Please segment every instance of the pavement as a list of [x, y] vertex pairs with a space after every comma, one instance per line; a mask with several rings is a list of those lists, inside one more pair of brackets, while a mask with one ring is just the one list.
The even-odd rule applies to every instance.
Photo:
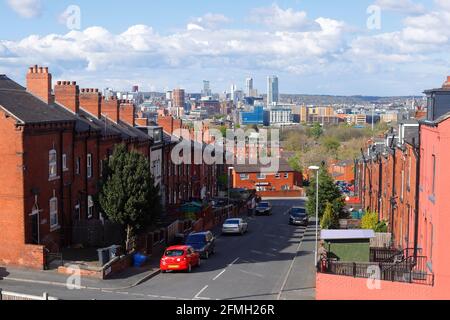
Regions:
[[[315, 300], [314, 231], [314, 222], [307, 228], [288, 225], [288, 210], [293, 206], [304, 205], [304, 200], [283, 200], [272, 200], [274, 216], [252, 217], [248, 219], [249, 233], [243, 236], [218, 236], [216, 244], [216, 254], [190, 273], [174, 273], [160, 274], [157, 267], [139, 270], [128, 270], [129, 274], [122, 274], [118, 278], [107, 280], [83, 279], [79, 288], [72, 290], [66, 286], [67, 276], [51, 274], [47, 271], [37, 272], [8, 268], [0, 274], [4, 279], [0, 281], [0, 288], [14, 292], [37, 295], [47, 292], [50, 296], [71, 300], [234, 300]], [[217, 234], [218, 230], [212, 230]]]

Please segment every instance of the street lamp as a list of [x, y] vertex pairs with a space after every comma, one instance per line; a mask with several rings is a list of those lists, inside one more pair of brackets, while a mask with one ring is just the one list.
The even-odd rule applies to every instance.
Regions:
[[310, 165], [309, 170], [317, 172], [316, 173], [316, 230], [315, 249], [315, 265], [317, 264], [318, 260], [318, 243], [319, 223], [319, 173], [320, 167], [316, 166], [311, 166]]
[[230, 197], [231, 181], [232, 172], [234, 169], [234, 167], [229, 167], [228, 170], [228, 205], [230, 205]]

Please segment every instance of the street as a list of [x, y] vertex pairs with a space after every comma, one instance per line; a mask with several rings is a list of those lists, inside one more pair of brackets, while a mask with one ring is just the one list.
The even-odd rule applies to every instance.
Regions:
[[288, 222], [288, 210], [293, 206], [300, 206], [304, 204], [302, 200], [273, 200], [273, 216], [257, 216], [249, 219], [249, 232], [243, 236], [237, 235], [219, 235], [216, 244], [216, 253], [207, 260], [203, 260], [200, 268], [195, 268], [191, 274], [183, 273], [173, 273], [161, 274], [135, 287], [122, 290], [109, 290], [93, 289], [69, 290], [61, 285], [35, 284], [6, 280], [0, 280], [0, 288], [9, 291], [40, 295], [45, 291], [51, 296], [63, 299], [88, 299], [107, 300], [114, 299], [209, 300], [258, 300], [315, 299], [314, 236], [314, 221], [310, 222], [309, 228], [290, 226]]

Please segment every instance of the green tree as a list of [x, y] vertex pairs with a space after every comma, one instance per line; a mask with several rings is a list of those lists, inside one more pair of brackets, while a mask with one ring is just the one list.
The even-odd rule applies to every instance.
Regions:
[[289, 158], [288, 162], [291, 168], [295, 170], [296, 172], [300, 172], [301, 174], [302, 170], [301, 161], [301, 157], [299, 152], [296, 152], [294, 156], [290, 158]]
[[220, 129], [219, 129], [224, 139], [225, 137], [226, 139], [227, 133], [228, 128], [225, 126], [221, 126]]
[[309, 135], [315, 139], [316, 140], [317, 140], [322, 136], [324, 132], [322, 127], [320, 123], [316, 122], [317, 123], [314, 123], [312, 127], [311, 127], [309, 131]]
[[321, 221], [321, 228], [324, 229], [336, 229], [339, 225], [339, 218], [336, 214], [335, 212], [332, 204], [328, 202], [325, 207], [325, 209], [322, 220]]
[[326, 150], [337, 157], [337, 155], [338, 151], [341, 146], [341, 145], [338, 139], [334, 137], [330, 136], [325, 136], [322, 141], [322, 145], [326, 148]]
[[[325, 209], [326, 204], [329, 203], [333, 206], [333, 209], [336, 215], [340, 215], [341, 212], [345, 206], [345, 202], [343, 197], [339, 189], [335, 184], [332, 178], [324, 165], [319, 171], [319, 219], [323, 216]], [[314, 175], [307, 190], [307, 194], [308, 200], [306, 206], [307, 211], [310, 216], [314, 216], [316, 212], [316, 179], [315, 175]]]
[[128, 151], [125, 145], [121, 144], [115, 148], [113, 155], [104, 164], [102, 179], [100, 183], [100, 190], [98, 200], [100, 208], [106, 215], [108, 219], [124, 226], [126, 234], [126, 248], [130, 249], [131, 240], [133, 236], [137, 231], [153, 224], [159, 216], [161, 209], [161, 205], [159, 192], [159, 188], [155, 187], [154, 180], [151, 174], [149, 162], [143, 155], [135, 151]]

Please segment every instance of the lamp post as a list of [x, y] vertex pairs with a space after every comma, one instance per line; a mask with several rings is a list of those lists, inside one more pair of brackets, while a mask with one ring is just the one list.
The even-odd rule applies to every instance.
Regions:
[[318, 243], [319, 223], [319, 175], [320, 167], [316, 166], [311, 166], [310, 165], [309, 170], [317, 172], [316, 173], [316, 230], [315, 249], [315, 267], [318, 261]]

